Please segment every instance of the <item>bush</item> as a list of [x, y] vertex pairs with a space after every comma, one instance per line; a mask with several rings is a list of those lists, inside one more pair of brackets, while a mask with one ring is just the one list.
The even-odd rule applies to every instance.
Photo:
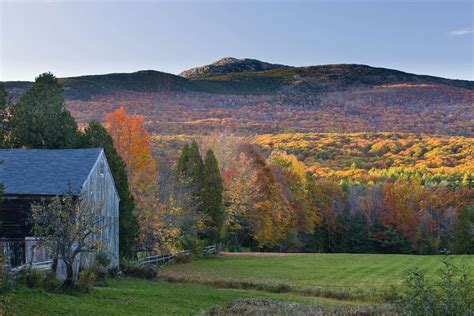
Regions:
[[59, 292], [62, 288], [62, 281], [59, 280], [54, 272], [48, 272], [46, 273], [42, 271], [35, 269], [26, 269], [21, 271], [16, 279], [18, 283], [23, 284], [30, 288], [39, 288], [43, 289], [48, 292]]
[[30, 269], [30, 268], [21, 271], [18, 277], [18, 281], [23, 284], [30, 288], [41, 288], [43, 285], [45, 279], [45, 275], [43, 272], [36, 269]]
[[62, 283], [57, 277], [55, 273], [53, 272], [49, 272], [45, 275], [42, 287], [47, 291], [50, 292], [57, 292], [61, 289]]
[[182, 242], [183, 249], [189, 250], [193, 257], [199, 257], [202, 255], [204, 247], [205, 247], [205, 241], [199, 239], [195, 237], [186, 237]]
[[121, 275], [121, 272], [119, 266], [115, 266], [113, 267], [108, 270], [108, 275], [112, 278], [114, 278]]
[[179, 253], [175, 255], [175, 257], [174, 261], [177, 263], [189, 263], [191, 260], [190, 255], [188, 255], [181, 253]]
[[111, 262], [111, 258], [110, 257], [107, 253], [103, 252], [99, 252], [96, 256], [95, 258], [95, 262], [96, 264], [104, 267], [108, 267], [109, 266]]
[[448, 256], [443, 259], [444, 266], [440, 280], [436, 286], [428, 283], [425, 278], [423, 270], [417, 269], [408, 273], [404, 281], [405, 286], [405, 290], [398, 299], [397, 304], [399, 310], [401, 314], [417, 315], [472, 315], [474, 312], [474, 304], [473, 285], [468, 276], [468, 272], [466, 268], [458, 268], [452, 262], [452, 258]]
[[80, 272], [77, 283], [78, 289], [82, 292], [90, 292], [94, 283], [96, 280], [96, 274], [93, 272], [89, 270], [84, 270]]
[[14, 305], [11, 303], [14, 296], [13, 294], [0, 294], [0, 315], [15, 315]]
[[[0, 266], [0, 294], [2, 293], [6, 293], [10, 291], [12, 287], [13, 283], [12, 275], [9, 270]], [[0, 263], [1, 265], [1, 261]]]
[[95, 264], [95, 265], [91, 267], [88, 271], [95, 274], [95, 285], [100, 286], [107, 286], [108, 269], [104, 266], [99, 264]]
[[9, 293], [11, 289], [12, 285], [12, 280], [10, 272], [3, 266], [3, 258], [0, 254], [0, 315], [14, 315], [13, 303], [12, 305], [11, 302], [14, 296], [13, 294]]
[[151, 266], [144, 266], [140, 265], [136, 262], [123, 260], [121, 263], [121, 267], [122, 271], [125, 275], [138, 278], [149, 279], [153, 279], [157, 277], [157, 271], [155, 267]]

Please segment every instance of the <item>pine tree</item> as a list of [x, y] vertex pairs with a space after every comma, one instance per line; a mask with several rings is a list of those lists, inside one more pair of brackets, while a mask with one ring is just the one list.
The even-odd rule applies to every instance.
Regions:
[[222, 201], [222, 197], [224, 188], [217, 160], [213, 152], [210, 148], [206, 153], [204, 164], [203, 178], [202, 197], [202, 207], [205, 213], [208, 214], [210, 221], [209, 225], [210, 233], [210, 239], [214, 242], [220, 241], [224, 234], [224, 225], [225, 215]]
[[474, 254], [474, 204], [465, 207], [459, 212], [458, 219], [455, 229], [455, 238], [454, 249], [457, 254]]
[[37, 77], [32, 87], [22, 95], [18, 103], [12, 109], [12, 115], [10, 119], [12, 144], [15, 147], [39, 148], [52, 149], [74, 148], [78, 145], [79, 135], [76, 122], [65, 106], [60, 83], [54, 75], [50, 73], [44, 73]]
[[200, 155], [199, 148], [197, 143], [193, 141], [189, 147], [189, 145], [185, 145], [179, 158], [177, 165], [177, 171], [178, 179], [183, 182], [188, 184], [192, 189], [196, 196], [200, 196], [201, 192], [203, 177], [203, 172], [204, 164], [202, 159]]
[[177, 180], [183, 180], [183, 178], [187, 177], [187, 167], [189, 159], [189, 144], [185, 144], [178, 159], [176, 167], [176, 172]]
[[103, 126], [97, 122], [91, 122], [85, 130], [83, 136], [83, 147], [87, 147], [91, 148], [98, 147], [102, 147], [106, 155], [116, 187], [120, 197], [120, 201], [119, 210], [120, 214], [119, 225], [119, 246], [120, 256], [129, 258], [133, 256], [139, 229], [137, 218], [133, 215], [134, 205], [134, 199], [129, 186], [127, 172], [125, 163], [116, 150], [111, 137]]
[[225, 214], [222, 199], [224, 187], [217, 160], [212, 150], [207, 150], [204, 162], [201, 158], [198, 145], [195, 141], [189, 145], [185, 145], [176, 165], [178, 179], [181, 184], [189, 187], [194, 197], [194, 202], [198, 210], [208, 217], [206, 228], [206, 232], [202, 236], [217, 243], [223, 236], [224, 228]]
[[7, 106], [8, 108], [9, 101], [7, 93], [4, 88], [4, 84], [0, 82], [0, 148], [4, 148], [8, 130], [7, 121]]
[[203, 174], [203, 169], [204, 165], [200, 153], [198, 145], [194, 140], [189, 147], [189, 153], [188, 170], [188, 174], [192, 180], [193, 184], [195, 184], [198, 189], [202, 186]]

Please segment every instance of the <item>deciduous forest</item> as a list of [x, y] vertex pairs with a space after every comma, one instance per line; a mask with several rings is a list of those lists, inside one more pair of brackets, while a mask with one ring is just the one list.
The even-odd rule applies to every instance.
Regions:
[[372, 1], [212, 0], [171, 1], [153, 0], [0, 1], [0, 244], [0, 315], [474, 315], [474, 60], [473, 0]]
[[[121, 200], [121, 252], [128, 257], [137, 252], [175, 252], [217, 242], [230, 251], [253, 250], [291, 252], [347, 252], [436, 254], [445, 249], [457, 253], [472, 253], [474, 249], [472, 230], [474, 191], [474, 138], [462, 136], [439, 136], [422, 133], [378, 132], [350, 133], [276, 133], [251, 136], [233, 129], [200, 131], [206, 126], [198, 123], [199, 133], [160, 133], [161, 122], [150, 124], [150, 120], [121, 106], [105, 114], [104, 123], [94, 122], [78, 127], [66, 108], [59, 81], [52, 74], [43, 74], [16, 103], [3, 96], [3, 147], [53, 148], [104, 147], [120, 189]], [[60, 119], [49, 124], [34, 117], [52, 117], [52, 113], [60, 113]], [[43, 101], [33, 111], [28, 110], [39, 95]], [[187, 112], [181, 112], [175, 117], [183, 117]]]

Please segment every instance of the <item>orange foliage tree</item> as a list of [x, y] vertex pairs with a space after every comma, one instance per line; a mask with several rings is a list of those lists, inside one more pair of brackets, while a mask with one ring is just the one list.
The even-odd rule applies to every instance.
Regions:
[[117, 151], [126, 163], [130, 179], [132, 184], [132, 188], [139, 193], [147, 190], [146, 188], [156, 183], [157, 164], [152, 155], [150, 135], [143, 127], [144, 117], [140, 115], [128, 115], [123, 107], [121, 107], [113, 112], [107, 113], [105, 117], [105, 126], [109, 133], [112, 137]]
[[155, 160], [152, 155], [151, 142], [149, 133], [143, 128], [144, 117], [140, 115], [131, 115], [127, 114], [124, 108], [121, 107], [114, 111], [106, 114], [104, 124], [107, 130], [113, 139], [115, 148], [126, 163], [130, 185], [137, 202], [136, 204], [139, 217], [142, 222], [142, 227], [155, 227], [161, 225], [145, 225], [144, 220], [158, 218], [149, 214], [157, 211], [157, 201], [156, 197], [157, 181], [157, 165]]
[[386, 208], [387, 212], [382, 219], [384, 224], [395, 228], [411, 241], [414, 249], [416, 246], [416, 242], [420, 234], [419, 226], [424, 215], [425, 204], [427, 202], [425, 198], [426, 194], [425, 190], [418, 179], [412, 179], [414, 180], [400, 178], [393, 183], [386, 183], [384, 187], [384, 207]]

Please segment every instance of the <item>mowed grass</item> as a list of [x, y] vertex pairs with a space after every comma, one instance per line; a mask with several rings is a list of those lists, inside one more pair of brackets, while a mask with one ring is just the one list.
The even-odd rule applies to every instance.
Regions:
[[[13, 301], [16, 315], [197, 315], [214, 307], [223, 306], [236, 300], [253, 298], [258, 299], [308, 304], [316, 306], [356, 309], [375, 307], [385, 308], [389, 306], [362, 296], [358, 297], [359, 301], [353, 301], [354, 297], [332, 296], [338, 299], [319, 298], [317, 292], [299, 292], [298, 289], [326, 288], [336, 290], [359, 289], [379, 292], [401, 284], [405, 271], [418, 267], [425, 271], [429, 280], [434, 281], [438, 278], [442, 263], [442, 256], [379, 255], [357, 254], [309, 254], [264, 256], [255, 255], [224, 256], [198, 260], [185, 264], [176, 264], [160, 269], [159, 275], [177, 282], [151, 281], [131, 278], [111, 279], [107, 287], [95, 287], [91, 293], [71, 295], [47, 293], [43, 291], [21, 287], [16, 291]], [[474, 256], [454, 256], [453, 261], [459, 265], [465, 265], [470, 271], [470, 276], [474, 279]], [[283, 288], [282, 293], [273, 293], [268, 285], [276, 285], [276, 289], [281, 285], [289, 286], [291, 290]], [[225, 282], [234, 283], [243, 282], [243, 289], [229, 289]], [[263, 286], [251, 287], [259, 284]]]
[[21, 288], [16, 291], [13, 300], [15, 315], [195, 315], [214, 307], [225, 305], [237, 299], [254, 298], [310, 304], [315, 304], [319, 306], [364, 306], [364, 305], [319, 298], [304, 297], [295, 295], [268, 293], [260, 291], [221, 289], [197, 285], [172, 283], [128, 278], [110, 280], [108, 287], [95, 287], [91, 293], [72, 295], [47, 293], [41, 290]]
[[[171, 265], [162, 269], [159, 275], [170, 280], [210, 284], [215, 283], [234, 282], [250, 282], [254, 284], [284, 284], [296, 289], [308, 289], [321, 288], [334, 290], [349, 289], [376, 291], [388, 290], [393, 286], [400, 286], [407, 271], [418, 267], [425, 271], [428, 280], [433, 282], [438, 279], [442, 266], [442, 256], [393, 255], [385, 254], [294, 254], [282, 256], [278, 255], [226, 255], [211, 259], [204, 259], [185, 264]], [[452, 258], [457, 265], [464, 265], [469, 269], [471, 279], [474, 279], [474, 255], [459, 255]]]

